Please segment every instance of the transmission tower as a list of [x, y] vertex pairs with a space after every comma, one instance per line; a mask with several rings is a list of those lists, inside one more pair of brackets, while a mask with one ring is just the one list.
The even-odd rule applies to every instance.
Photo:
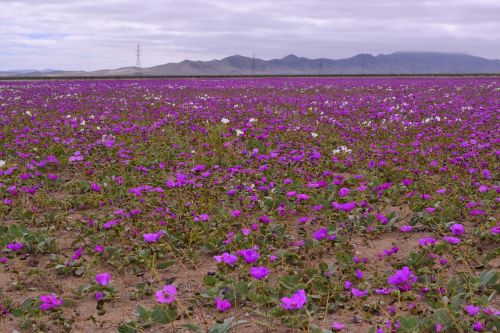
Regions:
[[140, 53], [140, 45], [138, 42], [136, 50], [136, 64], [135, 73], [136, 75], [140, 75], [142, 72], [141, 64]]
[[254, 76], [255, 76], [256, 66], [256, 64], [255, 53], [252, 54], [251, 71], [251, 75]]
[[318, 74], [321, 75], [323, 74], [323, 59], [320, 59], [319, 64], [319, 70]]

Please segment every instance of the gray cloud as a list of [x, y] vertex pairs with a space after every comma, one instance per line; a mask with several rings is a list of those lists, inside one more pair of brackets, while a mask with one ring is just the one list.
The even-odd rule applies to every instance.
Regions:
[[496, 0], [437, 0], [431, 1], [395, 0], [381, 1], [359, 0], [340, 1], [332, 0], [266, 0], [186, 0], [182, 1], [160, 0], [0, 0], [0, 70], [19, 68], [102, 69], [135, 65], [134, 47], [138, 41], [142, 46], [142, 65], [149, 66], [186, 59], [205, 60], [236, 54], [249, 55], [253, 53], [264, 59], [280, 57], [290, 53], [310, 57], [342, 58], [363, 52], [378, 54], [403, 50], [461, 52], [492, 58], [500, 58], [500, 2]]

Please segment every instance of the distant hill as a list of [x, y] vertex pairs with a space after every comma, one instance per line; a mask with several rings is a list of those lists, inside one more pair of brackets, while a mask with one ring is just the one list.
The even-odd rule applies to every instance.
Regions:
[[[345, 74], [492, 74], [500, 74], [500, 60], [495, 60], [464, 54], [425, 52], [397, 52], [390, 54], [380, 54], [376, 56], [369, 54], [359, 54], [349, 58], [335, 60], [324, 58], [312, 59], [290, 55], [280, 59], [265, 60], [237, 55], [227, 57], [220, 60], [200, 61], [185, 60], [178, 63], [170, 63], [141, 69], [142, 75], [170, 75], [179, 76], [202, 75], [310, 75]], [[59, 71], [55, 70], [35, 71], [20, 70], [9, 72], [0, 72], [0, 76], [102, 76], [135, 75], [136, 67], [126, 67], [112, 70], [88, 71]]]

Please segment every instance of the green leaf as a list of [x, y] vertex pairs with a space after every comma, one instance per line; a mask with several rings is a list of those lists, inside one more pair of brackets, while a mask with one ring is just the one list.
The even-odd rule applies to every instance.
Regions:
[[168, 323], [170, 323], [176, 320], [177, 316], [177, 312], [175, 308], [169, 308], [165, 311], [167, 318]]
[[145, 320], [146, 319], [150, 316], [150, 312], [142, 306], [140, 305], [138, 305], [136, 309], [138, 315], [141, 320]]
[[191, 331], [195, 333], [202, 333], [202, 328], [194, 324], [190, 323], [182, 325], [184, 327], [185, 327]]
[[336, 255], [336, 259], [339, 263], [344, 265], [346, 266], [350, 266], [352, 263], [352, 256], [349, 254], [345, 252], [338, 252]]
[[434, 318], [435, 322], [440, 323], [445, 327], [449, 325], [451, 323], [451, 319], [449, 316], [448, 312], [444, 309], [440, 308], [441, 309], [436, 309], [434, 312]]
[[210, 275], [205, 275], [203, 278], [203, 282], [205, 286], [214, 287], [217, 281], [217, 280], [214, 276]]
[[246, 296], [247, 295], [250, 288], [248, 284], [242, 281], [240, 281], [235, 284], [235, 289], [236, 295], [240, 298], [242, 298]]
[[284, 287], [290, 290], [295, 289], [297, 284], [299, 283], [300, 277], [296, 275], [287, 275], [283, 277], [280, 282]]
[[234, 323], [235, 317], [231, 317], [226, 319], [225, 319], [223, 323], [221, 324], [216, 324], [209, 329], [208, 333], [226, 333], [237, 326], [240, 325], [247, 323], [247, 321], [243, 320], [238, 321]]
[[118, 328], [118, 332], [121, 333], [133, 333], [137, 332], [136, 325], [135, 327], [135, 322], [131, 321], [120, 325]]
[[487, 272], [483, 272], [480, 276], [480, 282], [482, 286], [487, 286], [495, 284], [499, 277], [499, 273], [494, 271], [485, 271]]
[[419, 328], [419, 323], [418, 318], [414, 317], [401, 317], [400, 320], [400, 330], [403, 332], [417, 332], [418, 326]]
[[159, 269], [165, 269], [172, 266], [176, 263], [175, 260], [167, 260], [169, 261], [158, 262], [156, 266], [158, 270]]
[[166, 312], [161, 306], [158, 306], [154, 308], [151, 314], [153, 320], [156, 322], [164, 324], [168, 324], [169, 323], [168, 318]]

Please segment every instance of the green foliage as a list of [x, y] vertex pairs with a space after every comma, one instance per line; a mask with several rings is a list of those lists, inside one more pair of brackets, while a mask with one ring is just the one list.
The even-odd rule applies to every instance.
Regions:
[[[221, 323], [217, 323], [208, 329], [207, 333], [227, 333], [229, 332], [238, 326], [242, 325], [247, 323], [248, 321], [242, 320], [236, 321], [235, 317], [231, 317], [226, 319]], [[203, 329], [200, 327], [194, 324], [189, 323], [189, 324], [182, 325], [194, 333], [202, 333]]]

